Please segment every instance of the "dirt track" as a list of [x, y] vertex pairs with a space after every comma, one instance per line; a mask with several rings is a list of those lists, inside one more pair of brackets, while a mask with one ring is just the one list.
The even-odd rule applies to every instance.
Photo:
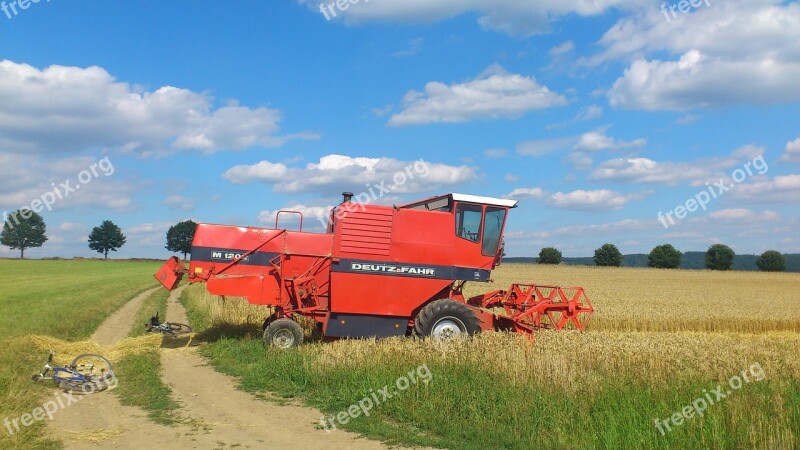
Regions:
[[104, 346], [108, 346], [112, 345], [128, 336], [133, 325], [134, 318], [146, 298], [148, 298], [152, 293], [161, 288], [157, 287], [146, 291], [138, 295], [108, 317], [97, 329], [90, 339], [95, 342]]
[[[321, 415], [318, 410], [299, 406], [280, 406], [256, 399], [250, 395], [236, 389], [236, 380], [210, 368], [195, 348], [161, 349], [162, 381], [172, 389], [173, 397], [181, 406], [180, 415], [188, 423], [169, 427], [151, 422], [140, 408], [121, 405], [115, 395], [107, 392], [85, 397], [56, 414], [50, 428], [52, 434], [63, 441], [67, 449], [86, 449], [105, 448], [136, 449], [153, 445], [165, 448], [186, 449], [204, 449], [234, 447], [245, 448], [282, 448], [325, 449], [336, 448], [359, 449], [382, 449], [388, 447], [378, 442], [360, 438], [356, 434], [339, 431], [328, 433], [316, 427]], [[143, 302], [145, 293], [137, 297], [114, 314], [100, 327], [93, 337], [98, 343], [109, 345], [127, 336], [139, 307], [130, 304]], [[166, 320], [187, 323], [185, 311], [178, 301], [182, 287], [170, 294]]]

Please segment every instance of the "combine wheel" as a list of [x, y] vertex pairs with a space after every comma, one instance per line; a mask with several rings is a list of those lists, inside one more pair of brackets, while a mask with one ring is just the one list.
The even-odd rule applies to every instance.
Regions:
[[481, 330], [480, 323], [473, 311], [466, 304], [450, 299], [440, 299], [430, 303], [421, 310], [414, 322], [414, 334], [419, 337], [431, 336], [434, 340], [444, 340], [455, 337], [462, 337], [475, 334]]
[[303, 331], [298, 323], [288, 318], [282, 318], [273, 321], [264, 329], [263, 340], [266, 345], [270, 345], [282, 349], [287, 349], [299, 346], [303, 341]]

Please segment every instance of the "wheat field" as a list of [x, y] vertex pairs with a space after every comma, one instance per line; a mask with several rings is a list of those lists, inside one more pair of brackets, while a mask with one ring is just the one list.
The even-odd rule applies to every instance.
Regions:
[[[544, 441], [563, 448], [608, 447], [622, 443], [639, 447], [758, 448], [794, 449], [798, 447], [800, 350], [800, 274], [697, 271], [506, 264], [493, 273], [494, 283], [468, 283], [465, 294], [469, 296], [509, 286], [512, 282], [584, 286], [596, 310], [586, 331], [539, 331], [534, 340], [508, 333], [484, 333], [469, 340], [439, 344], [407, 338], [352, 340], [306, 344], [291, 356], [249, 346], [249, 352], [267, 352], [266, 370], [281, 360], [292, 374], [300, 363], [303, 374], [287, 375], [280, 371], [261, 380], [274, 391], [276, 378], [301, 376], [308, 392], [327, 398], [349, 380], [356, 386], [406, 368], [428, 363], [443, 385], [441, 392], [426, 392], [415, 400], [433, 403], [446, 410], [453, 406], [446, 397], [467, 395], [467, 403], [478, 409], [508, 403], [508, 409], [531, 409], [531, 415], [560, 414], [538, 404], [521, 406], [511, 394], [518, 390], [530, 396], [557, 399], [564, 413], [584, 415], [584, 401], [605, 418], [583, 417], [584, 431], [551, 430], [540, 421], [514, 414], [525, 435], [547, 436]], [[758, 362], [769, 382], [738, 393], [711, 417], [662, 438], [653, 433], [652, 418], [667, 415], [717, 383], [721, 383]], [[234, 324], [252, 328], [253, 342], [267, 309], [249, 305], [241, 299], [220, 300], [206, 293], [203, 286], [195, 286], [184, 292], [190, 307], [215, 324]], [[419, 412], [412, 423], [426, 422], [436, 434], [461, 436], [465, 448], [481, 437], [470, 426], [503, 443], [516, 428], [501, 432], [496, 418], [487, 415], [481, 425], [473, 415], [467, 427], [438, 421]], [[409, 420], [405, 411], [398, 409], [386, 418], [391, 422]], [[465, 387], [484, 376], [497, 382], [490, 386]], [[235, 352], [239, 343], [229, 343], [225, 353]], [[516, 447], [523, 441], [511, 440], [501, 446]], [[225, 365], [236, 364], [225, 354]], [[251, 376], [246, 369], [236, 375]], [[409, 399], [408, 407], [420, 408]], [[260, 364], [257, 355], [250, 364]]]

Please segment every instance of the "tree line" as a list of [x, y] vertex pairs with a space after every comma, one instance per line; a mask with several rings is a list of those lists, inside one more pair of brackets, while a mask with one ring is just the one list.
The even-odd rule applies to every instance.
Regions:
[[[648, 255], [648, 267], [672, 269], [678, 268], [681, 264], [683, 254], [669, 243], [654, 247]], [[709, 247], [705, 254], [705, 267], [712, 270], [730, 270], [733, 264], [735, 253], [729, 246], [722, 244], [714, 244]], [[620, 267], [624, 258], [622, 254], [614, 244], [607, 243], [595, 250], [593, 260], [596, 266], [607, 266]], [[784, 272], [786, 268], [786, 260], [784, 255], [774, 250], [768, 250], [761, 254], [756, 263], [760, 271], [771, 272]], [[553, 247], [545, 247], [539, 252], [538, 264], [560, 264], [562, 257], [561, 251]]]
[[[20, 251], [20, 259], [24, 259], [25, 249], [42, 247], [48, 239], [46, 235], [46, 225], [41, 215], [28, 209], [22, 209], [9, 216], [15, 218], [13, 223], [9, 220], [4, 222], [2, 232], [0, 232], [0, 244], [7, 246], [11, 249]], [[102, 254], [107, 261], [109, 252], [115, 252], [127, 243], [127, 239], [120, 228], [110, 220], [103, 220], [99, 226], [93, 228], [88, 238], [88, 248]], [[170, 227], [166, 234], [166, 249], [178, 253], [183, 253], [185, 259], [187, 254], [191, 253], [191, 246], [197, 223], [188, 219]]]

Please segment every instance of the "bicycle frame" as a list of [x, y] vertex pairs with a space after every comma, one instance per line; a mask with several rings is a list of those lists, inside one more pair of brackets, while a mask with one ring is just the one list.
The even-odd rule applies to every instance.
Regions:
[[[39, 380], [51, 380], [57, 383], [68, 382], [78, 382], [89, 381], [89, 379], [84, 375], [70, 368], [64, 367], [52, 367], [49, 362], [45, 366], [44, 371], [39, 376]], [[48, 377], [47, 374], [52, 371], [54, 373]], [[62, 373], [68, 374], [68, 376], [61, 376]]]

